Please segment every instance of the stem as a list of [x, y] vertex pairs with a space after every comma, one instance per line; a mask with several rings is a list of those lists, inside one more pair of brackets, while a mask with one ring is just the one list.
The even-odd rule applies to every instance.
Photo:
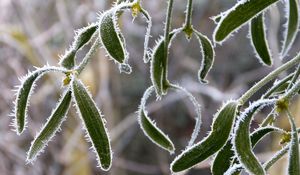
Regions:
[[192, 23], [192, 13], [193, 7], [192, 9], [193, 5], [193, 0], [188, 0], [186, 11], [185, 22], [185, 28], [191, 27]]
[[292, 98], [300, 89], [300, 80], [298, 81], [297, 81], [293, 87], [289, 90], [288, 91], [282, 98], [283, 99], [287, 99], [288, 100]]
[[264, 78], [257, 83], [252, 87], [242, 96], [239, 99], [240, 104], [242, 105], [255, 93], [263, 86], [273, 79], [277, 77], [279, 74], [288, 69], [296, 64], [300, 62], [300, 54], [297, 55], [297, 56], [292, 59], [276, 69], [269, 74]]
[[188, 91], [184, 88], [180, 86], [171, 84], [173, 85], [171, 85], [169, 86], [177, 90], [181, 91], [187, 96], [194, 106], [196, 114], [195, 120], [196, 120], [194, 129], [190, 140], [188, 144], [187, 148], [193, 145], [196, 139], [197, 139], [198, 133], [199, 133], [202, 122], [201, 118], [201, 108], [200, 104], [199, 104], [194, 96]]
[[166, 18], [165, 28], [164, 37], [165, 40], [164, 45], [164, 59], [162, 64], [165, 69], [165, 71], [163, 71], [163, 81], [162, 79], [163, 87], [163, 91], [168, 89], [167, 88], [169, 87], [169, 83], [167, 79], [168, 61], [168, 55], [169, 37], [169, 33], [170, 33], [172, 13], [173, 3], [174, 0], [169, 0], [168, 3], [167, 13]]
[[272, 109], [272, 110], [268, 115], [262, 122], [260, 126], [261, 127], [265, 127], [272, 122], [273, 122], [274, 118], [274, 114], [275, 108]]
[[299, 76], [300, 72], [300, 64], [299, 64], [296, 71], [295, 72], [295, 73], [290, 83], [289, 84], [288, 88], [286, 89], [290, 89], [296, 81]]
[[86, 66], [89, 61], [92, 57], [96, 51], [100, 46], [100, 40], [98, 37], [93, 44], [88, 52], [83, 59], [83, 60], [80, 65], [78, 65], [76, 69], [75, 69], [78, 75], [79, 75]]
[[281, 80], [267, 91], [262, 97], [263, 98], [267, 98], [271, 96], [272, 94], [273, 93], [281, 86], [288, 81], [294, 76], [294, 73], [293, 73], [289, 75], [288, 76]]
[[[272, 164], [274, 164], [280, 159], [287, 153], [288, 153], [290, 145], [290, 143], [286, 145], [280, 150], [269, 160], [263, 164], [263, 166], [266, 171], [274, 165]], [[297, 130], [298, 134], [300, 132], [300, 128], [298, 128]]]
[[192, 13], [193, 7], [192, 9], [193, 5], [193, 0], [188, 0], [187, 6], [186, 9], [186, 13], [185, 22], [183, 27], [183, 31], [184, 31], [188, 40], [190, 40], [192, 36], [194, 29], [193, 31], [192, 20]]

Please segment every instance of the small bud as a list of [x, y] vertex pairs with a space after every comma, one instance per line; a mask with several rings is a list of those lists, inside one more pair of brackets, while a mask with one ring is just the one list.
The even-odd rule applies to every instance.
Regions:
[[286, 143], [289, 143], [291, 139], [291, 134], [287, 132], [284, 132], [282, 135], [280, 142], [280, 145], [282, 145]]
[[289, 102], [288, 99], [284, 98], [280, 99], [276, 102], [276, 112], [279, 113], [280, 113], [286, 110], [287, 109], [288, 109]]
[[193, 32], [193, 27], [192, 26], [188, 26], [184, 28], [183, 31], [185, 32], [186, 36], [187, 39], [190, 40], [192, 36]]
[[137, 17], [137, 15], [141, 12], [141, 8], [139, 0], [138, 2], [134, 3], [131, 8], [132, 12], [132, 14], [133, 18]]
[[69, 84], [71, 80], [72, 79], [68, 76], [64, 78], [63, 81], [63, 86], [65, 86], [69, 85]]

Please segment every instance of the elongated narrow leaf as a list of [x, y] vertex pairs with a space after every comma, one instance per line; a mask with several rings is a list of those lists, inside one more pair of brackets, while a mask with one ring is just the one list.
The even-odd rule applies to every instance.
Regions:
[[198, 143], [190, 147], [184, 151], [178, 156], [174, 160], [171, 165], [171, 171], [175, 173], [191, 168], [215, 153], [223, 147], [228, 139], [229, 136], [232, 129], [235, 118], [237, 112], [238, 104], [236, 101], [231, 101], [224, 105], [221, 109], [216, 115], [213, 122], [212, 126], [212, 130], [208, 136], [204, 139]]
[[88, 137], [89, 137], [92, 144], [94, 150], [97, 155], [97, 159], [100, 167], [106, 171], [110, 169], [111, 165], [112, 158], [112, 154], [110, 142], [107, 131], [105, 127], [105, 120], [87, 90], [81, 82], [75, 79], [72, 83], [72, 92], [75, 103], [79, 113], [82, 119], [87, 132]]
[[90, 41], [93, 35], [97, 30], [98, 25], [95, 23], [92, 24], [88, 26], [83, 28], [76, 31], [76, 35], [72, 46], [77, 52], [80, 49], [86, 44]]
[[126, 49], [126, 46], [125, 39], [118, 26], [118, 19], [121, 14], [122, 10], [129, 8], [134, 4], [125, 2], [115, 6], [109, 10], [100, 15], [99, 22], [99, 37], [102, 44], [110, 58], [111, 58], [119, 64], [119, 66], [120, 72], [124, 72], [128, 74], [131, 73], [131, 68], [128, 64], [128, 59], [129, 55]]
[[88, 26], [83, 28], [76, 31], [76, 35], [72, 45], [69, 50], [67, 50], [63, 56], [61, 56], [59, 64], [65, 68], [70, 69], [74, 68], [74, 67], [76, 63], [75, 56], [78, 50], [82, 48], [85, 45], [89, 43], [92, 37], [95, 33], [97, 30], [97, 24], [92, 24]]
[[291, 128], [291, 139], [289, 151], [288, 169], [288, 174], [291, 175], [299, 175], [300, 173], [299, 155], [299, 145], [298, 134], [295, 122], [293, 117], [291, 115], [289, 111], [288, 113], [288, 117], [290, 122]]
[[154, 90], [154, 88], [155, 87], [151, 86], [145, 92], [141, 101], [140, 110], [139, 108], [138, 114], [138, 118], [139, 124], [145, 135], [154, 143], [160, 147], [170, 152], [171, 153], [173, 153], [175, 149], [174, 145], [168, 136], [161, 131], [155, 124], [155, 122], [150, 119], [147, 115], [147, 111], [145, 109], [146, 102], [148, 98]]
[[296, 38], [299, 28], [299, 5], [298, 0], [288, 0], [288, 3], [284, 3], [286, 4], [287, 11], [286, 9], [287, 17], [287, 23], [286, 25], [285, 36], [282, 51], [281, 56], [283, 57], [287, 54], [289, 50]]
[[198, 77], [200, 82], [204, 83], [208, 83], [207, 82], [205, 79], [205, 78], [209, 71], [211, 69], [214, 62], [214, 59], [215, 55], [213, 47], [210, 40], [204, 35], [199, 32], [195, 30], [194, 31], [199, 41], [202, 55], [202, 60], [200, 69], [198, 73]]
[[233, 141], [234, 149], [239, 160], [243, 165], [246, 169], [248, 173], [259, 175], [265, 175], [265, 171], [262, 166], [261, 164], [253, 153], [250, 138], [250, 132], [249, 134], [250, 122], [251, 122], [254, 115], [253, 114], [259, 109], [267, 105], [274, 104], [276, 100], [261, 100], [254, 103], [250, 106], [242, 113], [237, 122], [235, 130], [234, 135]]
[[64, 55], [60, 57], [59, 65], [60, 65], [65, 68], [70, 70], [71, 69], [75, 66], [76, 62], [75, 58], [76, 54], [76, 50], [75, 50], [72, 48], [70, 48], [70, 49], [66, 51]]
[[154, 85], [156, 92], [157, 95], [160, 96], [162, 95], [163, 87], [163, 72], [165, 71], [163, 66], [164, 52], [164, 39], [161, 39], [153, 50], [151, 62], [151, 80], [153, 85]]
[[258, 57], [259, 61], [265, 65], [271, 66], [272, 64], [272, 62], [271, 53], [267, 42], [266, 33], [264, 21], [264, 13], [261, 13], [261, 14], [251, 20], [250, 25], [250, 39], [253, 47], [257, 54], [257, 59]]
[[213, 175], [222, 175], [230, 168], [231, 164], [232, 161], [234, 156], [234, 152], [232, 149], [233, 146], [231, 142], [232, 142], [232, 139], [229, 139], [225, 145], [217, 154], [213, 161], [213, 163], [211, 167], [211, 171]]
[[[151, 65], [150, 69], [151, 77], [152, 84], [154, 85], [156, 92], [157, 95], [160, 96], [163, 94], [163, 88], [164, 90], [163, 83], [163, 75], [165, 71], [167, 71], [166, 69], [163, 65], [163, 61], [165, 60], [164, 47], [164, 38], [161, 38], [156, 44], [156, 45], [153, 50], [153, 52], [151, 58]], [[174, 30], [176, 31], [172, 31], [169, 36], [170, 42], [169, 41], [170, 45], [172, 40], [180, 31], [181, 30]]]
[[100, 36], [99, 34], [102, 43], [107, 52], [107, 53], [111, 58], [120, 63], [123, 63], [127, 56], [128, 56], [125, 49], [125, 45], [122, 34], [121, 34], [117, 24], [117, 18], [114, 10], [111, 10], [106, 12], [100, 16], [99, 24]]
[[268, 7], [274, 3], [278, 1], [279, 0], [241, 0], [237, 2], [235, 6], [225, 12], [221, 13], [223, 14], [214, 32], [214, 41], [217, 42], [221, 42], [223, 41], [230, 36], [231, 33], [237, 30], [254, 17], [262, 12]]
[[154, 143], [171, 153], [173, 153], [175, 149], [174, 145], [167, 135], [162, 132], [155, 124], [153, 120], [152, 122], [147, 116], [145, 111], [143, 110], [141, 110], [139, 114], [140, 125], [144, 132], [153, 142]]
[[32, 162], [44, 148], [59, 129], [62, 123], [65, 119], [66, 118], [66, 114], [70, 106], [71, 100], [71, 92], [69, 89], [63, 96], [59, 102], [58, 103], [57, 107], [54, 109], [47, 122], [40, 132], [33, 141], [27, 155], [27, 160], [28, 162]]
[[21, 84], [18, 88], [16, 97], [14, 113], [15, 119], [15, 127], [17, 134], [21, 134], [23, 131], [26, 125], [27, 111], [29, 104], [30, 95], [31, 95], [35, 85], [35, 82], [44, 74], [48, 72], [52, 72], [55, 71], [59, 72], [63, 72], [66, 70], [55, 67], [50, 67], [46, 66], [42, 68], [41, 68], [29, 73], [25, 77], [21, 79]]
[[[237, 165], [238, 161], [237, 158], [235, 156], [233, 149], [232, 140], [228, 140], [226, 144], [218, 153], [214, 159], [212, 167], [212, 171], [213, 175], [222, 175], [229, 169], [232, 162], [235, 162]], [[268, 127], [270, 126], [266, 127], [260, 128], [251, 133], [251, 137], [250, 135], [252, 150], [255, 146], [263, 137], [272, 132], [284, 132], [282, 129], [274, 127]], [[237, 173], [240, 170], [236, 170]]]

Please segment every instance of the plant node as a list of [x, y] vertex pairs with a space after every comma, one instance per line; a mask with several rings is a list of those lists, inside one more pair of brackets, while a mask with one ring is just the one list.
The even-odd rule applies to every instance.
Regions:
[[279, 99], [276, 103], [276, 112], [279, 113], [280, 113], [287, 110], [288, 108], [289, 102], [287, 98], [281, 98], [283, 99]]
[[191, 38], [193, 33], [193, 29], [192, 25], [189, 25], [185, 26], [183, 30], [186, 35], [186, 37], [189, 41]]
[[140, 13], [142, 9], [140, 4], [140, 0], [139, 0], [133, 4], [131, 8], [132, 12], [132, 14], [133, 18], [137, 17], [139, 13]]
[[291, 134], [288, 132], [284, 132], [282, 136], [280, 141], [280, 145], [282, 145], [286, 143], [289, 143], [291, 139]]

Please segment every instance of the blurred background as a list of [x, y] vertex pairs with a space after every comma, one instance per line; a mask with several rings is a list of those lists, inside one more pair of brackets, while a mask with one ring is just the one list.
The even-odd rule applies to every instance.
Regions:
[[[97, 13], [109, 8], [114, 1], [94, 0], [0, 0], [0, 141], [0, 175], [86, 175], [97, 174], [126, 175], [161, 175], [170, 174], [169, 164], [186, 146], [193, 129], [195, 113], [192, 105], [185, 96], [177, 92], [171, 91], [160, 101], [155, 101], [154, 97], [149, 100], [148, 110], [151, 117], [157, 121], [157, 125], [165, 131], [175, 143], [176, 151], [174, 155], [170, 155], [165, 151], [159, 148], [146, 138], [137, 124], [137, 117], [136, 112], [144, 91], [150, 85], [149, 64], [144, 64], [142, 60], [142, 54], [146, 23], [139, 17], [133, 21], [130, 13], [124, 13], [120, 21], [121, 30], [125, 36], [130, 57], [129, 63], [134, 67], [131, 75], [120, 74], [117, 65], [107, 58], [103, 48], [99, 50], [80, 77], [89, 87], [93, 97], [104, 114], [106, 119], [111, 138], [114, 155], [112, 169], [108, 172], [102, 172], [96, 165], [95, 156], [85, 138], [81, 123], [73, 107], [70, 112], [60, 131], [48, 145], [43, 154], [33, 164], [26, 164], [26, 154], [33, 138], [43, 125], [54, 107], [62, 90], [61, 85], [64, 77], [60, 74], [50, 74], [40, 79], [30, 102], [28, 124], [28, 128], [21, 136], [17, 136], [10, 126], [12, 119], [9, 115], [12, 111], [15, 95], [12, 89], [20, 83], [18, 78], [24, 76], [28, 70], [34, 70], [34, 66], [40, 67], [46, 64], [57, 65], [59, 59], [58, 55], [62, 55], [71, 43], [74, 36], [74, 30], [85, 26], [89, 23], [97, 21]], [[213, 115], [224, 101], [237, 98], [252, 85], [287, 60], [294, 56], [299, 49], [300, 43], [298, 38], [288, 57], [282, 61], [278, 57], [283, 30], [282, 24], [285, 22], [282, 3], [271, 7], [267, 14], [268, 39], [275, 61], [273, 67], [263, 67], [256, 58], [248, 37], [248, 25], [244, 27], [221, 46], [217, 45], [215, 49], [216, 53], [215, 65], [208, 76], [209, 84], [205, 85], [200, 84], [197, 79], [197, 72], [200, 66], [201, 56], [199, 45], [195, 38], [188, 42], [183, 34], [175, 39], [170, 50], [169, 77], [171, 81], [181, 85], [193, 93], [202, 107], [203, 124], [198, 140], [206, 136], [210, 129]], [[199, 0], [194, 2], [194, 8], [193, 21], [194, 27], [206, 35], [211, 39], [216, 24], [209, 18], [235, 5], [236, 0]], [[155, 40], [162, 34], [166, 8], [166, 1], [160, 0], [143, 2], [144, 9], [148, 10], [153, 20], [153, 25], [150, 42], [151, 47], [155, 44]], [[272, 135], [267, 137], [254, 149], [262, 162], [269, 159], [273, 152], [280, 148], [278, 136]], [[183, 24], [186, 1], [175, 0], [172, 27], [179, 27]], [[185, 174], [198, 174], [205, 175], [210, 173], [210, 158]], [[269, 174], [284, 174], [286, 166], [284, 159], [271, 170]], [[257, 127], [259, 122], [266, 116], [267, 110], [257, 115], [253, 124], [253, 128]], [[289, 129], [288, 120], [281, 118], [276, 124]], [[300, 110], [296, 108], [300, 103], [297, 99], [293, 105], [295, 115], [300, 115]], [[82, 58], [87, 51], [88, 46], [77, 55], [78, 60]], [[253, 99], [259, 98], [259, 93]], [[299, 117], [297, 123], [300, 124]]]

